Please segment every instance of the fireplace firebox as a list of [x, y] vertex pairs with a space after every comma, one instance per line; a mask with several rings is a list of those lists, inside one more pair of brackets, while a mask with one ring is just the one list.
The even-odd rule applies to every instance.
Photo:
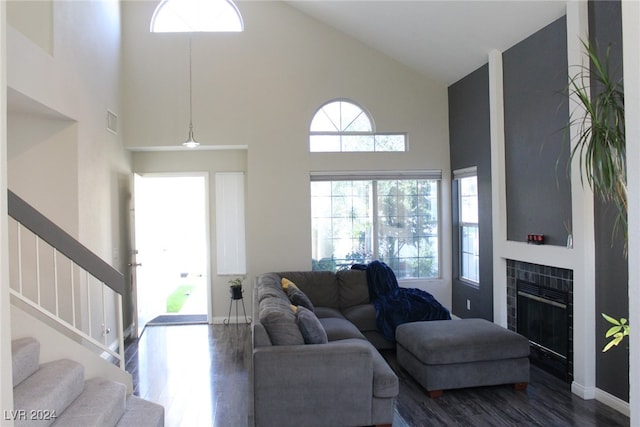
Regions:
[[517, 304], [516, 331], [529, 339], [531, 347], [531, 362], [540, 366], [547, 371], [566, 381], [570, 381], [571, 373], [569, 359], [571, 355], [569, 330], [571, 310], [568, 292], [543, 286], [523, 280], [517, 279]]

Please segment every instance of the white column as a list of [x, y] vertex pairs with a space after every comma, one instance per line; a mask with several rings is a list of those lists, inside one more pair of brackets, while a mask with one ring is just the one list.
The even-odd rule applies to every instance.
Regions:
[[[9, 293], [9, 275], [8, 236], [7, 187], [7, 144], [6, 137], [7, 133], [6, 82], [6, 2], [2, 1], [0, 5], [0, 360], [2, 367], [2, 371], [0, 383], [0, 409], [9, 410], [13, 408], [12, 370], [11, 358], [10, 298]], [[12, 420], [4, 420], [2, 425], [13, 425]]]
[[636, 346], [640, 339], [640, 316], [636, 316], [640, 305], [640, 233], [640, 124], [637, 119], [640, 115], [640, 2], [632, 0], [623, 0], [622, 4], [623, 38], [623, 59], [625, 94], [626, 137], [628, 185], [628, 231], [629, 289], [629, 321], [631, 326], [631, 336], [628, 342], [630, 347], [630, 367], [629, 372], [630, 394], [629, 402], [631, 426], [640, 425], [640, 375], [637, 371], [640, 358], [640, 347]]
[[494, 322], [507, 328], [507, 283], [506, 260], [502, 255], [502, 248], [507, 239], [506, 191], [505, 152], [504, 117], [503, 72], [502, 52], [493, 49], [489, 54], [489, 93], [490, 115], [491, 159], [492, 189], [492, 217], [493, 239], [493, 274], [494, 278], [493, 289], [493, 298]]
[[[574, 276], [574, 317], [573, 322], [574, 356], [574, 379], [571, 391], [584, 399], [593, 399], [595, 395], [595, 323], [596, 319], [595, 306], [595, 253], [594, 208], [593, 193], [587, 185], [583, 185], [580, 178], [580, 161], [576, 155], [571, 166], [573, 240], [575, 253]], [[570, 77], [580, 72], [579, 65], [588, 65], [588, 60], [584, 52], [581, 40], [588, 41], [588, 20], [587, 1], [567, 2], [567, 50]], [[569, 98], [570, 114], [573, 120], [580, 114], [584, 114], [577, 106], [576, 98]], [[573, 147], [574, 136], [577, 130], [572, 128], [570, 132]]]

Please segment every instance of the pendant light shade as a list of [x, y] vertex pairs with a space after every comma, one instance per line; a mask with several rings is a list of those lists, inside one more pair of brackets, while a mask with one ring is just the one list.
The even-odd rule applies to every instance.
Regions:
[[195, 140], [193, 133], [193, 127], [191, 123], [190, 122], [189, 128], [188, 137], [186, 141], [182, 143], [182, 145], [188, 148], [195, 148], [199, 146], [200, 144], [199, 142]]

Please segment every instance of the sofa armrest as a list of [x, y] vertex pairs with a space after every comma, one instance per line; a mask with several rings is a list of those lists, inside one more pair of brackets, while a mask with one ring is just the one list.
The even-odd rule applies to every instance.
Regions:
[[253, 352], [253, 374], [254, 414], [256, 426], [317, 425], [365, 425], [370, 424], [372, 406], [373, 384], [373, 347], [366, 340], [350, 339], [317, 345], [275, 346], [256, 348]]

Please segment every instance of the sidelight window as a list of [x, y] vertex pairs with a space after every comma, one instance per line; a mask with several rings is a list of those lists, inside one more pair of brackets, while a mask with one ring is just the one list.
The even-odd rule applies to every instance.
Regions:
[[458, 224], [460, 272], [460, 279], [475, 284], [479, 284], [479, 237], [478, 214], [478, 200], [477, 177], [475, 167], [470, 170], [460, 171], [454, 172], [454, 176], [458, 189]]

